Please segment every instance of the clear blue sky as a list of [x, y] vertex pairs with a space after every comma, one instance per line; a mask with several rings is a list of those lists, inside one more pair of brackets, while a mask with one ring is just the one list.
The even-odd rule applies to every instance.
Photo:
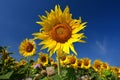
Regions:
[[[87, 39], [85, 39], [87, 43], [83, 44], [84, 43], [75, 43], [75, 48], [78, 53], [78, 57], [80, 58], [87, 57], [93, 60], [97, 59], [101, 59], [103, 61], [107, 62], [111, 65], [120, 66], [120, 63], [117, 61], [120, 61], [120, 14], [120, 0], [0, 0], [0, 45], [3, 46], [10, 46], [9, 51], [16, 53], [12, 55], [12, 56], [19, 60], [22, 57], [19, 53], [18, 49], [20, 42], [24, 40], [26, 38], [33, 38], [32, 33], [39, 31], [40, 26], [36, 24], [36, 21], [39, 21], [38, 15], [45, 15], [45, 10], [51, 11], [49, 10], [52, 9], [53, 9], [56, 4], [59, 4], [63, 10], [67, 4], [70, 8], [70, 12], [73, 14], [73, 18], [79, 18], [79, 16], [81, 16], [83, 20], [88, 22], [87, 26], [84, 32], [87, 37]], [[38, 48], [38, 52], [40, 52], [39, 50], [39, 46]]]

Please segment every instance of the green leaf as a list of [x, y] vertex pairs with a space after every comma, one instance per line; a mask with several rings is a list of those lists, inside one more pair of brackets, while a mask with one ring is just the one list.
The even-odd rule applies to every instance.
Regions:
[[10, 78], [14, 71], [10, 71], [12, 72], [9, 72], [3, 75], [0, 75], [0, 79], [10, 79]]
[[52, 77], [54, 78], [52, 79], [57, 80], [61, 80], [60, 76], [58, 75], [56, 75]]
[[[42, 80], [50, 80], [47, 77], [43, 78]], [[40, 79], [41, 80], [41, 79]]]

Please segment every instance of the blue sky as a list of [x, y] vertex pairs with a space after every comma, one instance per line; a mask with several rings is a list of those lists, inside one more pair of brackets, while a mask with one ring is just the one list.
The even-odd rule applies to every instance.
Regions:
[[[38, 15], [45, 15], [45, 10], [50, 11], [50, 9], [53, 9], [56, 4], [59, 4], [63, 10], [67, 4], [70, 8], [70, 12], [73, 14], [73, 18], [78, 18], [81, 16], [83, 20], [84, 21], [88, 22], [87, 26], [84, 32], [87, 37], [87, 39], [85, 39], [87, 43], [83, 44], [84, 43], [75, 43], [75, 48], [78, 53], [78, 57], [80, 58], [87, 57], [93, 60], [97, 59], [101, 59], [102, 61], [107, 62], [111, 65], [120, 66], [120, 63], [117, 61], [120, 61], [119, 54], [120, 56], [120, 35], [119, 37], [120, 31], [120, 0], [0, 0], [0, 45], [3, 46], [10, 46], [9, 51], [16, 53], [12, 55], [12, 56], [19, 60], [22, 57], [19, 53], [18, 49], [20, 42], [24, 40], [26, 38], [33, 38], [32, 33], [40, 31], [39, 30], [40, 26], [36, 24], [36, 21], [39, 21], [39, 19]], [[38, 52], [40, 52], [39, 47], [38, 48]]]

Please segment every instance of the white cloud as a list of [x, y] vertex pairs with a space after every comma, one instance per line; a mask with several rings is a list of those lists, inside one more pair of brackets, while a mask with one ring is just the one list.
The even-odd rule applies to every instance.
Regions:
[[98, 41], [97, 39], [96, 44], [96, 46], [97, 50], [101, 53], [105, 53], [103, 54], [107, 53], [107, 49], [106, 40], [105, 39], [102, 41]]

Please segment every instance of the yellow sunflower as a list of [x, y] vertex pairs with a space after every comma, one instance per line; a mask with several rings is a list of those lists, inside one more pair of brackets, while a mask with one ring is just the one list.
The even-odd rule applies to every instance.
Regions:
[[77, 60], [76, 56], [70, 55], [68, 57], [70, 66], [74, 67], [72, 68], [77, 68]]
[[70, 63], [69, 62], [68, 56], [64, 55], [60, 57], [60, 64], [63, 66], [65, 66]]
[[48, 65], [48, 54], [45, 54], [41, 52], [39, 58], [38, 59], [38, 63], [42, 64], [44, 66]]
[[107, 70], [111, 69], [110, 68], [108, 63], [104, 62], [103, 61], [102, 68]]
[[91, 60], [88, 58], [83, 58], [83, 66], [84, 64], [83, 68], [87, 69], [91, 67]]
[[77, 59], [77, 68], [83, 68], [84, 64], [83, 63], [83, 59]]
[[69, 10], [69, 8], [67, 5], [66, 8], [65, 7], [64, 11], [62, 11], [59, 5], [56, 5], [54, 10], [50, 10], [52, 11], [50, 13], [46, 11], [46, 16], [40, 16], [41, 21], [39, 21], [36, 23], [42, 26], [42, 27], [39, 32], [33, 33], [33, 36], [35, 36], [35, 39], [39, 39], [43, 41], [39, 43], [39, 45], [43, 45], [41, 49], [49, 48], [48, 49], [49, 52], [50, 50], [50, 57], [54, 53], [59, 49], [64, 52], [68, 54], [70, 53], [70, 50], [77, 55], [77, 52], [75, 51], [73, 43], [78, 42], [86, 42], [81, 38], [85, 38], [84, 33], [80, 32], [82, 30], [86, 27], [86, 22], [84, 22], [82, 23], [81, 17], [80, 19], [74, 19], [73, 20], [72, 15]]
[[50, 58], [50, 63], [51, 65], [54, 64], [54, 59], [52, 58]]
[[24, 56], [24, 57], [33, 56], [35, 54], [36, 50], [36, 46], [35, 42], [31, 39], [26, 39], [22, 42], [21, 43], [19, 49], [20, 54]]
[[20, 65], [26, 65], [28, 62], [26, 60], [22, 59], [21, 61], [20, 59]]
[[92, 66], [95, 71], [101, 71], [102, 67], [102, 63], [104, 63], [100, 60], [95, 60], [93, 66]]

